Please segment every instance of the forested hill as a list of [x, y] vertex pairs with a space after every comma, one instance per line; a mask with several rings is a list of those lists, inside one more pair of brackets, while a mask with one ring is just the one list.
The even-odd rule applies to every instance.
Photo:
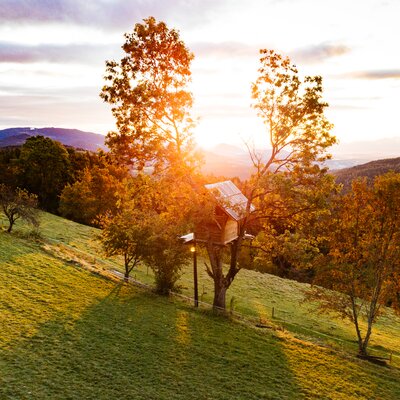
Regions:
[[342, 183], [346, 188], [351, 186], [351, 181], [357, 178], [362, 177], [366, 177], [369, 181], [373, 180], [375, 176], [381, 175], [389, 171], [400, 172], [400, 157], [394, 158], [378, 160], [370, 162], [360, 165], [349, 168], [333, 171], [337, 178], [337, 182]]
[[24, 144], [27, 138], [30, 137], [39, 135], [47, 137], [60, 142], [65, 145], [86, 150], [95, 151], [98, 149], [106, 149], [104, 142], [104, 136], [96, 133], [82, 131], [77, 129], [54, 128], [52, 127], [42, 128], [18, 127], [16, 128], [11, 128], [0, 130], [0, 147], [17, 146]]

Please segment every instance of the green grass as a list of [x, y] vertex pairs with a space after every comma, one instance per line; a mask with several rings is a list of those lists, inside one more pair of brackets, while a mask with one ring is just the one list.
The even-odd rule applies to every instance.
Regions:
[[[227, 304], [229, 309], [232, 304], [235, 311], [246, 316], [270, 323], [274, 323], [284, 327], [301, 338], [310, 339], [317, 343], [328, 344], [353, 353], [357, 351], [354, 328], [351, 323], [341, 320], [330, 315], [322, 315], [315, 312], [315, 306], [303, 302], [303, 292], [309, 286], [303, 284], [273, 276], [252, 271], [243, 270], [238, 274], [227, 295]], [[116, 269], [122, 271], [121, 259], [104, 259], [97, 239], [99, 231], [43, 212], [40, 233], [47, 244], [46, 249], [50, 254], [55, 255], [65, 260], [75, 261], [87, 268], [103, 271]], [[400, 367], [400, 318], [394, 315], [391, 310], [387, 310], [374, 327], [370, 348], [371, 353], [388, 358], [392, 352], [393, 364]], [[199, 291], [201, 300], [212, 304], [213, 284], [205, 272], [204, 263], [200, 256], [199, 263]], [[193, 280], [191, 263], [184, 269], [180, 282], [181, 292], [188, 297], [192, 296], [193, 291], [192, 284]], [[143, 265], [133, 271], [132, 276], [140, 281], [151, 285], [154, 281], [152, 271]], [[28, 235], [29, 228], [20, 223], [17, 228], [17, 233]], [[272, 318], [272, 309], [274, 309], [274, 318]]]
[[[103, 263], [97, 243], [93, 240], [96, 230], [43, 213], [41, 238], [36, 239], [22, 223], [17, 223], [14, 234], [0, 233], [0, 399], [247, 399], [400, 399], [400, 373], [396, 367], [379, 367], [352, 357], [348, 352], [318, 345], [313, 341], [295, 338], [300, 327], [288, 323], [286, 331], [259, 329], [215, 315], [208, 311], [198, 311], [180, 301], [163, 298], [131, 286], [125, 286], [94, 273], [118, 264]], [[268, 306], [276, 305], [278, 322], [317, 324], [320, 331], [333, 322], [325, 316], [323, 321], [297, 306], [302, 285], [242, 270], [232, 288], [237, 309], [249, 315], [269, 314]], [[382, 345], [398, 347], [398, 329], [392, 318], [385, 317], [379, 329]], [[150, 282], [152, 278], [144, 268], [136, 275]], [[338, 323], [341, 328], [331, 334], [344, 338], [347, 330]], [[208, 299], [212, 292], [206, 287], [203, 299]], [[182, 279], [190, 279], [189, 265]], [[191, 292], [189, 282], [181, 281], [187, 287], [183, 292]], [[385, 343], [391, 332], [397, 336]], [[265, 304], [265, 311], [260, 310], [258, 303]], [[240, 296], [249, 296], [249, 301], [241, 300]], [[53, 240], [61, 240], [67, 247]], [[202, 284], [207, 282], [202, 274]]]

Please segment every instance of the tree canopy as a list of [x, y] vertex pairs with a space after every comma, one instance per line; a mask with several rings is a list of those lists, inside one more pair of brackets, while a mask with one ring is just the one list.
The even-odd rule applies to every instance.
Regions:
[[30, 193], [23, 189], [18, 188], [14, 190], [15, 189], [0, 183], [0, 205], [1, 209], [9, 221], [9, 226], [7, 230], [10, 233], [16, 221], [21, 218], [35, 227], [39, 226], [39, 221], [36, 208], [38, 203], [36, 195]]
[[129, 177], [129, 172], [126, 167], [116, 165], [103, 160], [102, 162], [91, 167], [86, 167], [81, 173], [80, 179], [71, 184], [67, 184], [61, 193], [59, 210], [61, 215], [80, 223], [95, 226], [99, 226], [99, 218], [108, 213], [115, 214], [118, 208], [118, 202], [125, 189], [125, 182]]
[[[366, 355], [373, 324], [379, 316], [384, 305], [391, 305], [396, 311], [400, 309], [400, 175], [392, 172], [376, 178], [372, 187], [367, 185], [366, 179], [354, 181], [350, 192], [344, 195], [337, 200], [333, 215], [327, 228], [329, 245], [329, 253], [319, 260], [315, 283], [334, 291], [326, 291], [317, 287], [308, 295], [312, 299], [318, 299], [321, 310], [330, 310], [353, 322], [356, 331], [360, 355]], [[361, 321], [366, 320], [366, 327], [363, 332]]]
[[183, 161], [190, 154], [192, 143], [191, 130], [193, 123], [190, 113], [192, 102], [192, 95], [188, 89], [191, 75], [190, 66], [193, 56], [180, 38], [178, 31], [168, 28], [164, 22], [157, 22], [154, 17], [150, 17], [136, 24], [132, 33], [125, 33], [125, 42], [122, 47], [125, 55], [119, 62], [113, 60], [106, 62], [105, 84], [100, 95], [104, 101], [111, 104], [118, 131], [107, 134], [107, 144], [116, 157], [140, 170], [149, 162], [157, 166]]
[[71, 178], [70, 173], [70, 165], [68, 153], [62, 144], [51, 139], [40, 136], [35, 136], [27, 139], [21, 150], [18, 162], [19, 172], [19, 179], [20, 185], [38, 196], [39, 204], [45, 210], [56, 213], [58, 209], [59, 199], [58, 197], [64, 187]]
[[[315, 217], [326, 204], [326, 195], [334, 189], [333, 181], [326, 176], [327, 169], [321, 164], [330, 157], [326, 150], [336, 141], [330, 132], [332, 125], [328, 121], [324, 113], [327, 103], [322, 100], [322, 78], [318, 76], [310, 77], [301, 80], [296, 66], [292, 64], [289, 58], [284, 58], [273, 50], [262, 49], [260, 61], [259, 75], [252, 87], [252, 96], [255, 101], [254, 106], [266, 127], [265, 146], [272, 148], [269, 153], [261, 154], [249, 146], [249, 154], [256, 169], [255, 173], [243, 189], [248, 198], [247, 208], [239, 224], [239, 236], [230, 246], [230, 262], [228, 271], [224, 274], [222, 268], [223, 250], [211, 244], [207, 246], [214, 278], [215, 293], [214, 302], [215, 307], [225, 307], [225, 294], [241, 267], [240, 261], [246, 230], [256, 234], [261, 232], [258, 243], [260, 248], [265, 247], [265, 238], [275, 238], [288, 230], [293, 233], [295, 228], [311, 216]], [[252, 212], [251, 203], [256, 207]]]
[[322, 162], [331, 156], [325, 151], [337, 141], [330, 133], [332, 126], [325, 116], [324, 111], [328, 104], [322, 100], [323, 89], [321, 76], [306, 76], [303, 81], [300, 79], [297, 67], [292, 63], [288, 57], [283, 57], [273, 50], [261, 49], [259, 75], [252, 87], [252, 96], [255, 101], [253, 105], [266, 127], [266, 143], [272, 147], [269, 157], [259, 157], [253, 152], [253, 161], [257, 169], [257, 177], [263, 176], [269, 171], [273, 172], [284, 171], [295, 171], [299, 169], [305, 172], [313, 169], [317, 162]]

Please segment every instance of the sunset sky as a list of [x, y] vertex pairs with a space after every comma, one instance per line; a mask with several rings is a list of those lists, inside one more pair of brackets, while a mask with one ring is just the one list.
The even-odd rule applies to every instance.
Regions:
[[301, 74], [322, 75], [324, 80], [324, 97], [329, 104], [328, 117], [335, 126], [334, 132], [342, 142], [400, 137], [399, 115], [400, 111], [400, 0], [198, 0], [84, 0], [0, 0], [0, 128], [23, 126], [39, 127], [52, 126], [81, 129], [104, 134], [113, 127], [113, 119], [109, 107], [99, 98], [105, 59], [120, 58], [124, 32], [131, 31], [134, 24], [151, 15], [180, 31], [181, 38], [195, 55], [192, 70], [193, 79], [192, 86], [195, 102], [193, 114], [200, 119], [195, 133], [199, 144], [207, 146], [222, 142], [237, 143], [252, 138], [258, 145], [263, 145], [263, 125], [251, 108], [250, 87], [257, 76], [259, 49], [269, 48], [291, 57]]

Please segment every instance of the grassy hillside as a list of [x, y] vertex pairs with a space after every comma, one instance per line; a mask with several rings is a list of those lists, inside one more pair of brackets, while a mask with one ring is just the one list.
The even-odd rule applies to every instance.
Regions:
[[[196, 311], [181, 301], [162, 298], [132, 286], [126, 286], [100, 275], [117, 266], [117, 262], [103, 261], [95, 240], [96, 230], [43, 213], [40, 236], [30, 234], [28, 228], [19, 222], [13, 234], [0, 233], [0, 399], [287, 399], [400, 399], [400, 373], [396, 367], [379, 367], [351, 357], [347, 351], [339, 351], [334, 348], [318, 345], [318, 336], [324, 345], [326, 336], [311, 333], [335, 327], [329, 334], [352, 346], [346, 338], [348, 327], [326, 317], [320, 319], [297, 305], [302, 289], [301, 285], [243, 270], [231, 292], [236, 299], [233, 303], [238, 311], [266, 319], [271, 317], [269, 307], [273, 304], [277, 311], [275, 323], [286, 326], [287, 330], [255, 328], [252, 324], [235, 322], [204, 310]], [[400, 323], [387, 316], [379, 328], [381, 345], [398, 349]], [[182, 279], [183, 293], [190, 293], [190, 265]], [[211, 294], [208, 281], [202, 275], [201, 286], [205, 284], [203, 299], [208, 300]], [[137, 278], [152, 280], [144, 268], [137, 272]], [[302, 327], [304, 323], [313, 327], [310, 331]]]

